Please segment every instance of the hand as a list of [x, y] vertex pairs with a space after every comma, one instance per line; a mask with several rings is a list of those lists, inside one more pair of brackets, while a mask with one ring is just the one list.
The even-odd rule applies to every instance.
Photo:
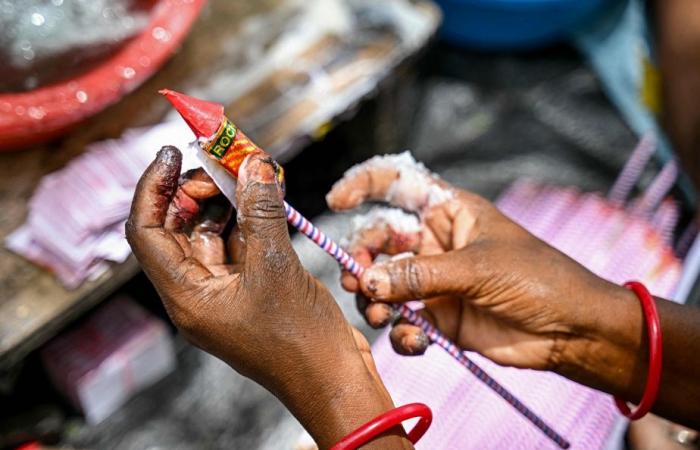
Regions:
[[[360, 263], [369, 266], [377, 255], [410, 252], [420, 255], [371, 266], [358, 283], [349, 273], [342, 274], [342, 284], [350, 291], [359, 291], [358, 307], [363, 310], [370, 325], [383, 327], [393, 319], [390, 309], [380, 302], [402, 302], [413, 299], [422, 299], [425, 306], [422, 314], [463, 348], [476, 351], [502, 365], [544, 370], [556, 370], [570, 355], [572, 345], [588, 345], [599, 318], [606, 313], [606, 305], [599, 299], [617, 295], [628, 295], [624, 290], [595, 276], [579, 264], [533, 236], [499, 212], [491, 203], [474, 194], [454, 188], [417, 165], [408, 165], [406, 161], [382, 162], [376, 159], [353, 169], [333, 187], [326, 199], [332, 209], [343, 210], [353, 208], [366, 201], [382, 201], [416, 214], [417, 220], [400, 211], [384, 209], [374, 210], [352, 237], [349, 251]], [[390, 335], [394, 348], [400, 353], [410, 355], [424, 353], [428, 341], [419, 328], [405, 323], [395, 325]], [[379, 301], [368, 302], [367, 297]]]
[[[422, 298], [425, 306], [422, 314], [464, 349], [476, 351], [503, 365], [554, 371], [577, 382], [637, 403], [644, 391], [648, 361], [648, 340], [645, 323], [638, 299], [630, 291], [599, 278], [568, 257], [536, 238], [500, 213], [492, 204], [477, 195], [454, 188], [408, 159], [407, 154], [380, 159], [373, 159], [349, 171], [333, 188], [327, 197], [329, 205], [336, 210], [351, 209], [368, 200], [385, 202], [411, 212], [413, 216], [396, 209], [378, 209], [362, 220], [349, 249], [362, 265], [370, 266], [377, 255], [409, 252], [419, 255], [369, 267], [358, 282], [348, 273], [341, 275], [344, 288], [360, 293], [358, 303], [372, 326], [386, 325], [392, 319], [389, 307], [373, 299], [391, 303]], [[656, 298], [663, 334], [663, 363], [661, 383], [654, 409], [660, 415], [693, 428], [700, 428], [700, 364], [689, 356], [700, 352], [700, 310]], [[416, 327], [400, 322], [390, 333], [396, 351], [406, 354], [423, 353], [428, 341]]]
[[[221, 235], [231, 211], [209, 177], [201, 171], [187, 173], [180, 180], [181, 154], [175, 147], [164, 147], [142, 177], [137, 187], [126, 231], [128, 241], [145, 272], [156, 288], [173, 322], [191, 342], [225, 361], [240, 373], [260, 383], [278, 397], [296, 415], [322, 448], [332, 444], [361, 424], [393, 406], [376, 373], [366, 339], [348, 324], [328, 290], [302, 267], [291, 245], [282, 200], [283, 193], [276, 180], [271, 158], [263, 156], [251, 156], [242, 165], [237, 193], [239, 209], [237, 217], [238, 226], [228, 243], [229, 262]], [[404, 448], [406, 442], [400, 429], [373, 443], [379, 448]]]

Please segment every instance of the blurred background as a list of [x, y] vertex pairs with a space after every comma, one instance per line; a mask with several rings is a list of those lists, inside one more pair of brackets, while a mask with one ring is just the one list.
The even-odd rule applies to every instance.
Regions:
[[[595, 242], [588, 247], [562, 247], [579, 260], [635, 261], [646, 253], [655, 255], [654, 265], [628, 269], [657, 288], [656, 292], [695, 304], [700, 251], [695, 246], [696, 180], [700, 179], [700, 7], [692, 0], [647, 1], [621, 0], [183, 0], [0, 0], [0, 236], [5, 244], [0, 249], [0, 448], [135, 449], [289, 449], [309, 446], [301, 427], [274, 397], [221, 362], [188, 344], [177, 334], [123, 238], [123, 226], [137, 179], [161, 145], [175, 144], [184, 149], [192, 137], [156, 90], [166, 87], [223, 104], [234, 122], [286, 167], [288, 201], [335, 238], [349, 232], [348, 216], [329, 214], [323, 196], [346, 169], [373, 155], [407, 150], [448, 181], [489, 198], [545, 240], [556, 240], [540, 222], [565, 193], [585, 230], [565, 228]], [[600, 416], [596, 440], [574, 442], [574, 448], [649, 448], [638, 443], [660, 438], [667, 449], [695, 445], [668, 438], [672, 425], [653, 419], [635, 432], [609, 410], [613, 402], [592, 397], [586, 409]], [[330, 287], [349, 319], [379, 345], [387, 346], [385, 334], [367, 327], [354, 308], [354, 299], [338, 287], [338, 269], [297, 235], [294, 244], [306, 266]], [[615, 236], [642, 228], [640, 241], [622, 257], [603, 225], [610, 210], [618, 211], [625, 225]], [[481, 424], [468, 416], [421, 448], [443, 448], [440, 443]], [[504, 425], [493, 435], [529, 436], [527, 425]], [[632, 154], [631, 167], [615, 195], [610, 189]], [[511, 205], [524, 203], [524, 191], [535, 212], [527, 217]], [[380, 368], [398, 358], [377, 347]], [[518, 387], [536, 397], [549, 395], [534, 384]], [[538, 441], [524, 437], [518, 448], [542, 448]], [[412, 387], [397, 380], [390, 390], [397, 395]], [[452, 413], [447, 405], [433, 406], [438, 418]], [[623, 275], [601, 267], [598, 272], [612, 280]], [[487, 448], [464, 439], [462, 448]], [[584, 209], [593, 197], [600, 208]]]

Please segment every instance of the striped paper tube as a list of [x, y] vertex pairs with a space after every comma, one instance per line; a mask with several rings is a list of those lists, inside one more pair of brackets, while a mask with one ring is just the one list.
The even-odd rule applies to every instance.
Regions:
[[633, 188], [640, 176], [645, 166], [651, 157], [656, 147], [656, 140], [653, 134], [648, 133], [643, 136], [632, 153], [608, 194], [608, 199], [613, 203], [619, 205], [624, 204]]
[[672, 247], [673, 241], [673, 232], [678, 222], [679, 216], [679, 207], [673, 199], [667, 199], [660, 204], [653, 216], [651, 220], [652, 227], [659, 232], [665, 244]]
[[[504, 387], [491, 377], [475, 363], [469, 359], [459, 347], [421, 316], [404, 304], [395, 307], [403, 318], [422, 329], [428, 338], [446, 351], [456, 360], [487, 386], [504, 399], [515, 409], [561, 448], [565, 449], [570, 447], [570, 443], [552, 428]], [[340, 263], [343, 268], [359, 279], [365, 269], [350, 255], [285, 201], [284, 205], [288, 222], [305, 235]]]
[[678, 166], [674, 160], [667, 162], [645, 191], [642, 196], [633, 207], [633, 212], [647, 217], [651, 215], [654, 210], [661, 202], [671, 189], [677, 178], [678, 174]]

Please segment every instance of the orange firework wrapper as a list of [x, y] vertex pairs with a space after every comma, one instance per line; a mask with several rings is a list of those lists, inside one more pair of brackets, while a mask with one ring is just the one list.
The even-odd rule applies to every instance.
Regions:
[[[214, 137], [203, 143], [202, 148], [232, 175], [236, 178], [238, 178], [240, 167], [247, 156], [256, 153], [265, 153], [228, 119], [224, 118]], [[278, 180], [282, 185], [284, 182], [284, 171], [280, 165], [275, 164]]]

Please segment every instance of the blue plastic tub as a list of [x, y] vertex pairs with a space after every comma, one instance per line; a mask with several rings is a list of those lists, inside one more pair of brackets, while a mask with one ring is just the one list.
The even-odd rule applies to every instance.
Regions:
[[444, 20], [441, 31], [442, 37], [453, 43], [483, 50], [529, 49], [550, 44], [565, 37], [569, 32], [583, 21], [589, 19], [608, 0], [435, 0], [444, 11]]

